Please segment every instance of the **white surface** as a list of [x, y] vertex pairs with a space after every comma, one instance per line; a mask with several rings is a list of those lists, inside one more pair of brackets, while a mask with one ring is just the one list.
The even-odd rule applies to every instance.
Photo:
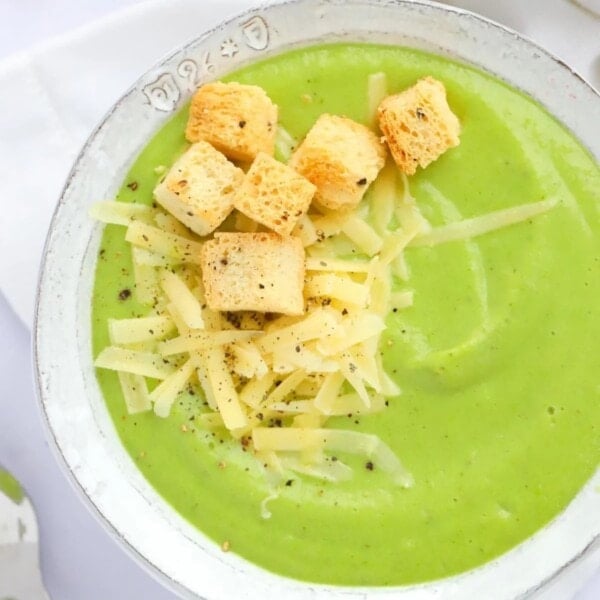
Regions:
[[[191, 0], [154, 0], [150, 2], [134, 3], [129, 0], [130, 6], [97, 22], [27, 51], [13, 55], [0, 63], [0, 194], [10, 205], [10, 218], [0, 218], [0, 286], [16, 313], [26, 324], [31, 325], [37, 268], [51, 214], [74, 159], [91, 131], [112, 105], [138, 77], [172, 49], [197, 36], [217, 23], [251, 4], [251, 0], [229, 0], [214, 2]], [[0, 13], [1, 39], [7, 31], [20, 44], [19, 30], [44, 20], [41, 9], [31, 9], [13, 27], [7, 22], [21, 4], [14, 2], [5, 7], [6, 17]], [[74, 0], [47, 1], [48, 15], [82, 15], [85, 6], [95, 7], [90, 16], [97, 16], [98, 3], [79, 3]], [[111, 0], [107, 6], [112, 9], [118, 2]]]
[[[58, 467], [45, 439], [33, 391], [30, 369], [28, 332], [0, 297], [0, 330], [4, 341], [0, 350], [0, 460], [16, 473], [29, 492], [38, 510], [43, 557], [43, 568], [50, 591], [59, 600], [156, 599], [173, 597], [136, 565], [110, 538], [81, 504]], [[489, 3], [484, 0], [453, 2], [486, 13], [526, 33], [549, 46], [564, 59], [600, 85], [600, 24], [562, 0], [522, 3], [517, 0]], [[13, 2], [0, 0], [0, 21], [2, 28], [0, 55], [69, 28], [124, 3], [114, 0], [92, 3], [82, 3], [75, 0]], [[32, 248], [28, 221], [18, 235], [28, 243], [24, 248], [2, 246], [6, 230], [0, 232], [0, 255], [13, 259], [22, 254], [27, 258], [20, 281], [25, 277], [29, 281], [15, 294], [16, 269], [0, 283], [24, 319], [29, 320], [31, 300], [32, 265], [38, 261]], [[52, 203], [68, 170], [68, 164], [57, 164], [53, 185], [39, 185], [40, 178], [18, 168], [1, 175], [0, 182], [6, 180], [37, 184], [35, 191], [23, 199], [34, 210], [39, 193]], [[115, 89], [97, 102], [96, 113], [68, 111], [82, 137], [115, 98], [132, 81], [133, 76], [115, 83]], [[577, 598], [588, 600], [600, 598], [600, 573]], [[139, 62], [138, 74], [164, 53], [157, 42], [154, 56], [135, 55], [135, 47], [131, 52]], [[177, 27], [161, 24], [156, 39], [166, 45], [170, 34], [177, 40]], [[191, 38], [191, 31], [200, 32], [211, 23], [195, 20], [181, 39]], [[1, 188], [0, 201], [15, 201], [14, 192], [21, 189], [15, 185], [11, 194]], [[13, 152], [0, 146], [2, 170]], [[7, 119], [0, 116], [0, 139], [6, 139]], [[218, 20], [218, 13], [202, 3], [212, 24]], [[85, 56], [75, 57], [66, 52], [62, 58], [79, 63]], [[0, 105], [14, 87], [4, 85]], [[46, 156], [38, 151], [30, 168]], [[77, 99], [76, 90], [71, 89], [66, 98]], [[43, 222], [36, 235], [40, 240]], [[171, 7], [181, 6], [181, 2], [172, 2]], [[0, 225], [8, 221], [0, 218]], [[96, 76], [103, 74], [100, 67]]]

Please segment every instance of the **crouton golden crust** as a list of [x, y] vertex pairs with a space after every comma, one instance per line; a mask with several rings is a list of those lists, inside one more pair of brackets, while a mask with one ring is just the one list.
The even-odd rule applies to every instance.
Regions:
[[216, 233], [214, 239], [206, 242], [203, 246], [201, 254], [202, 277], [207, 303], [212, 310], [227, 311], [243, 311], [272, 312], [298, 316], [304, 312], [303, 290], [305, 269], [304, 252], [301, 242], [298, 238], [270, 233]]
[[385, 164], [385, 149], [378, 138], [370, 129], [348, 118], [322, 113], [292, 157], [289, 164], [317, 187], [316, 200], [323, 206], [331, 210], [351, 209], [359, 203], [368, 187]]
[[257, 86], [245, 85], [234, 82], [229, 83], [215, 82], [201, 86], [192, 99], [186, 131], [186, 138], [193, 143], [204, 139], [231, 159], [249, 162], [261, 151], [273, 156], [278, 114], [277, 106], [273, 104], [263, 89]]
[[393, 157], [400, 170], [409, 175], [414, 174], [418, 166], [424, 168], [441, 156], [445, 151], [459, 144], [460, 125], [458, 119], [452, 112], [447, 102], [445, 88], [443, 84], [430, 76], [420, 80], [412, 87], [398, 94], [389, 96], [382, 101], [378, 108], [379, 125]]
[[316, 189], [314, 185], [291, 168], [264, 153], [259, 153], [235, 194], [234, 204], [235, 208], [250, 218], [283, 235], [290, 235], [299, 218], [307, 212]]
[[167, 174], [154, 190], [154, 196], [157, 202], [198, 235], [207, 235], [220, 225], [232, 210], [235, 189], [239, 186], [244, 176], [243, 172], [209, 144], [201, 141], [193, 145], [176, 161]]

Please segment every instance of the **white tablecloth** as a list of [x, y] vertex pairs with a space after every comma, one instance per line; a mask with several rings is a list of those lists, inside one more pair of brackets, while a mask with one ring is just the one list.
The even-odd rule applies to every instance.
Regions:
[[[131, 81], [170, 49], [250, 3], [246, 0], [229, 1], [175, 0], [140, 3], [136, 0], [98, 0], [94, 3], [77, 0], [0, 0], [0, 204], [0, 331], [4, 342], [0, 347], [0, 462], [9, 467], [24, 484], [36, 506], [40, 523], [43, 572], [52, 597], [59, 600], [155, 600], [173, 598], [123, 551], [79, 501], [63, 474], [45, 438], [34, 393], [30, 364], [29, 331], [37, 266], [47, 223], [72, 159], [93, 126]], [[549, 48], [600, 88], [600, 21], [565, 0], [504, 0], [463, 0], [452, 3], [481, 12], [529, 35]], [[577, 596], [578, 600], [597, 600], [600, 596], [600, 572]], [[571, 598], [579, 586], [574, 581], [563, 598]], [[118, 8], [123, 10], [98, 22], [98, 18]], [[31, 92], [23, 102], [21, 91]], [[74, 32], [69, 30], [82, 24], [84, 28]], [[90, 94], [81, 95], [82, 85]], [[63, 37], [47, 41], [58, 33]], [[77, 74], [78, 85], [71, 84]]]

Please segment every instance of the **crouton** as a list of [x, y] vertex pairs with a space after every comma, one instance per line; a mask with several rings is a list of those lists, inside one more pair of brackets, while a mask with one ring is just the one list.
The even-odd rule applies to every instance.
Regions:
[[347, 118], [323, 113], [315, 123], [291, 158], [289, 165], [313, 183], [317, 189], [315, 200], [327, 209], [351, 209], [359, 203], [368, 187], [385, 164], [385, 148], [375, 134], [366, 127]]
[[304, 250], [298, 237], [282, 236], [275, 233], [226, 233], [218, 232], [214, 238], [204, 244], [201, 253], [202, 278], [207, 304], [212, 310], [227, 311], [242, 311], [271, 312], [289, 315], [301, 315], [304, 310], [303, 290], [305, 269], [304, 262]]
[[263, 89], [257, 86], [234, 83], [215, 82], [201, 86], [192, 99], [186, 131], [186, 138], [193, 143], [202, 140], [207, 141], [231, 159], [248, 162], [252, 161], [260, 151], [273, 155], [277, 125], [277, 109]]
[[154, 196], [157, 202], [198, 235], [207, 235], [223, 222], [233, 209], [234, 191], [240, 184], [244, 176], [243, 171], [227, 160], [227, 158], [208, 143], [201, 141], [193, 145], [176, 161], [167, 174], [154, 190]]
[[380, 104], [378, 108], [379, 125], [393, 157], [400, 170], [409, 175], [414, 174], [418, 166], [424, 168], [441, 156], [445, 151], [459, 144], [460, 125], [458, 119], [452, 112], [447, 102], [444, 84], [431, 77], [425, 77], [410, 88], [398, 94], [386, 97]]
[[290, 235], [299, 218], [307, 212], [316, 189], [314, 185], [291, 168], [264, 153], [259, 153], [246, 174], [241, 185], [236, 191], [234, 202], [235, 208], [243, 214], [282, 235]]

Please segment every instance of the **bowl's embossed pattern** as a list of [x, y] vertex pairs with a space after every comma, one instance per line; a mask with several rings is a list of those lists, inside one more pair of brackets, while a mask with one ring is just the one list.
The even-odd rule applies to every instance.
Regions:
[[[196, 89], [205, 77], [208, 77], [215, 72], [215, 66], [211, 59], [211, 55], [215, 50], [204, 51], [199, 62], [191, 58], [184, 59], [171, 71], [166, 71], [162, 73], [153, 81], [143, 87], [142, 91], [148, 100], [150, 106], [159, 111], [170, 113], [176, 109], [182, 94], [188, 94]], [[269, 27], [264, 17], [256, 15], [239, 25], [237, 34], [226, 38], [219, 44], [218, 49], [220, 56], [227, 58], [234, 58], [240, 51], [240, 44], [253, 51], [259, 52], [268, 49], [270, 36]]]

